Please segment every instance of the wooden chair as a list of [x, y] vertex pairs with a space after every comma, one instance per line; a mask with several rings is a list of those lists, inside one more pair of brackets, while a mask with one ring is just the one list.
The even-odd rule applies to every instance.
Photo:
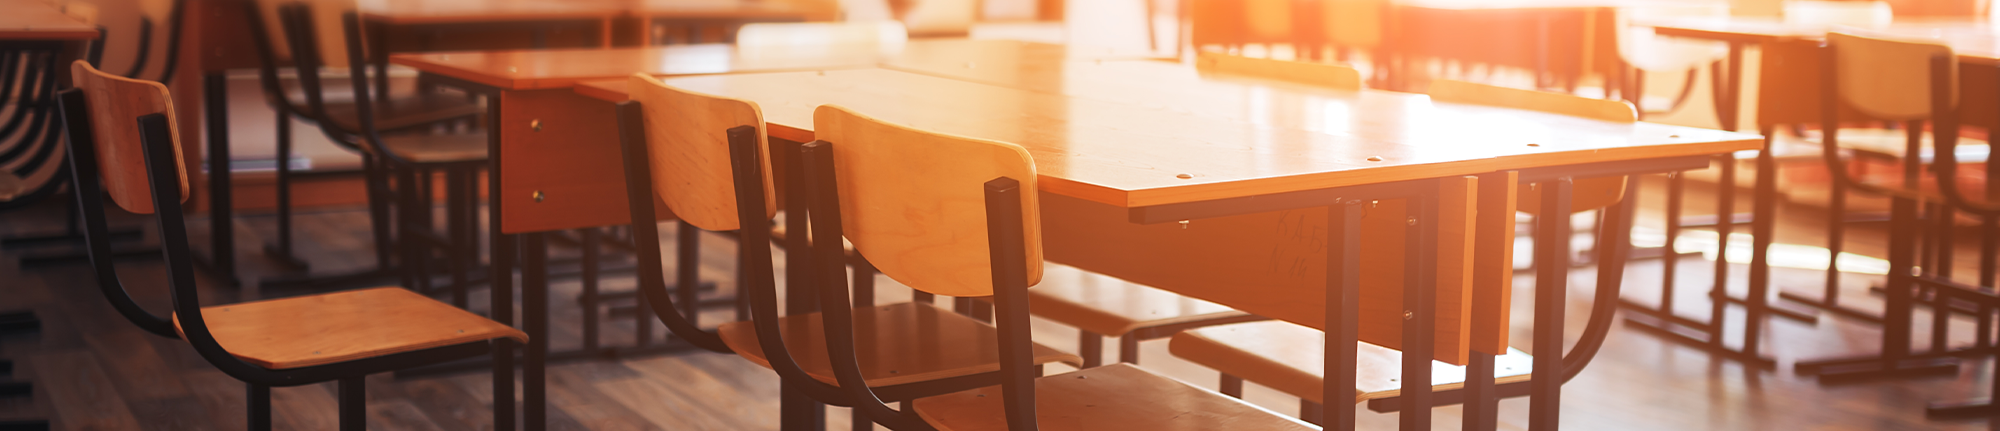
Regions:
[[[1317, 330], [1284, 322], [1258, 322], [1200, 328], [1175, 335], [1170, 342], [1170, 351], [1176, 356], [1221, 371], [1223, 393], [1239, 397], [1243, 380], [1253, 381], [1301, 398], [1301, 417], [1316, 423], [1322, 418], [1324, 406], [1324, 338]], [[1613, 121], [1635, 122], [1635, 111], [1625, 102], [1580, 97], [1564, 94], [1514, 89], [1450, 80], [1432, 81], [1432, 97], [1439, 102], [1503, 106]], [[1400, 352], [1362, 342], [1358, 349], [1356, 403], [1400, 395], [1401, 384], [1394, 382], [1402, 375]], [[1621, 200], [1625, 186], [1625, 177], [1585, 179], [1574, 182], [1573, 211], [1582, 211], [1608, 206]], [[1533, 357], [1509, 346], [1504, 354], [1494, 356], [1495, 385], [1529, 380]], [[1433, 390], [1449, 390], [1465, 385], [1466, 367], [1433, 362]], [[1519, 210], [1532, 213], [1539, 208], [1540, 194], [1535, 184], [1523, 184], [1516, 194]], [[1501, 276], [1501, 284], [1511, 277]]]
[[[1827, 33], [1821, 68], [1821, 154], [1836, 187], [1892, 199], [1888, 285], [1884, 304], [1882, 348], [1879, 356], [1799, 362], [1800, 372], [1826, 377], [1906, 372], [1919, 363], [1936, 364], [1911, 353], [1914, 308], [1921, 304], [1932, 307], [1931, 343], [1934, 350], [1948, 349], [1950, 318], [1960, 301], [1976, 305], [1980, 325], [1980, 346], [1989, 345], [1990, 314], [2000, 302], [1989, 293], [1996, 283], [1996, 255], [2000, 253], [2000, 196], [1990, 178], [1985, 199], [1968, 198], [1959, 187], [1956, 167], [1958, 132], [1961, 120], [1994, 128], [1997, 119], [1961, 117], [1961, 92], [1958, 60], [1950, 47], [1928, 41], [1905, 41], [1841, 32]], [[1862, 154], [1847, 155], [1843, 126], [1857, 118], [1901, 123], [1906, 133], [1905, 146], [1893, 159], [1906, 167], [1901, 182], [1873, 181], [1855, 176], [1849, 165]], [[1964, 211], [1983, 219], [1980, 286], [1953, 282], [1951, 266], [1956, 211]], [[1937, 145], [1931, 155], [1936, 158], [1937, 182], [1924, 183], [1921, 164], [1927, 127]], [[1934, 407], [1933, 413], [1991, 412], [1988, 406]], [[1927, 249], [1919, 262], [1918, 238], [1937, 252], [1936, 261]], [[1924, 208], [1927, 214], [1919, 218], [1918, 208]]]
[[[813, 262], [828, 262], [844, 275], [848, 260], [838, 246], [825, 247], [832, 255], [816, 255], [803, 236], [788, 237], [786, 260], [790, 302], [783, 318], [779, 314], [769, 248], [746, 246], [770, 242], [767, 225], [775, 214], [776, 192], [761, 111], [753, 103], [680, 90], [645, 75], [635, 75], [629, 84], [633, 100], [620, 107], [620, 123], [634, 220], [654, 220], [654, 192], [683, 223], [680, 238], [695, 236], [695, 229], [736, 232], [739, 239], [740, 295], [750, 297], [751, 320], [725, 323], [712, 333], [701, 330], [665, 290], [660, 274], [656, 228], [646, 221], [633, 224], [643, 296], [668, 329], [706, 349], [733, 353], [778, 372], [787, 386], [821, 403], [856, 405], [842, 377], [849, 364], [868, 378], [867, 384], [896, 401], [998, 384], [1002, 358], [996, 349], [996, 330], [980, 321], [921, 302], [876, 305], [870, 294], [850, 306], [843, 279], [838, 308], [814, 312], [809, 289], [823, 281], [812, 278]], [[842, 340], [865, 349], [861, 357], [830, 358], [826, 347], [837, 343], [821, 333], [822, 322], [845, 322], [852, 313], [870, 320], [862, 336]], [[796, 170], [787, 170], [786, 220], [793, 232], [806, 232], [806, 188]], [[1027, 361], [1036, 364], [1078, 360], [1075, 356], [1036, 345]], [[682, 252], [682, 280], [688, 280], [693, 254]], [[787, 424], [814, 421], [787, 407]], [[827, 244], [841, 244], [837, 237], [816, 236]], [[856, 423], [866, 424], [870, 415], [857, 413]]]
[[[359, 112], [353, 100], [338, 96], [326, 101], [317, 69], [300, 72], [297, 80], [286, 80], [280, 73], [280, 65], [294, 61], [286, 26], [279, 9], [295, 0], [256, 0], [242, 2], [254, 47], [259, 52], [259, 74], [266, 101], [276, 112], [276, 180], [277, 233], [275, 243], [267, 244], [263, 252], [296, 270], [309, 270], [309, 264], [293, 253], [291, 189], [293, 149], [291, 127], [294, 117], [314, 122], [328, 121], [341, 130], [361, 130]], [[484, 108], [466, 97], [425, 91], [412, 94], [388, 95], [374, 106], [376, 127], [385, 132], [402, 132], [472, 119], [484, 112]], [[369, 197], [378, 249], [378, 271], [389, 267], [391, 236], [388, 224], [389, 205], [385, 197], [370, 187]], [[364, 149], [349, 140], [335, 139], [334, 144], [364, 155], [364, 164], [375, 163]], [[320, 55], [306, 61], [324, 67], [337, 67], [346, 63], [344, 56], [335, 59]], [[315, 39], [326, 37], [327, 32], [319, 29], [340, 27], [314, 25]], [[332, 45], [341, 51], [314, 49], [312, 53], [345, 52], [346, 44]], [[311, 3], [316, 6], [351, 4], [333, 1]], [[333, 40], [343, 39], [339, 33], [333, 33]], [[363, 167], [372, 176], [380, 173]]]
[[[1028, 287], [1040, 281], [1042, 269], [1034, 167], [1026, 151], [1017, 145], [938, 134], [889, 124], [836, 107], [822, 106], [814, 113], [817, 141], [800, 147], [798, 156], [807, 189], [787, 192], [810, 194], [813, 242], [811, 283], [816, 286], [821, 309], [819, 324], [798, 328], [824, 332], [824, 345], [810, 356], [827, 355], [837, 390], [856, 407], [857, 414], [896, 430], [1053, 429], [1312, 429], [1300, 422], [1124, 364], [1041, 378], [1041, 366], [1051, 355], [1030, 340]], [[852, 307], [837, 243], [847, 237], [887, 275], [920, 290], [946, 296], [995, 296], [997, 329], [966, 318], [958, 323], [982, 329], [979, 339], [964, 347], [985, 358], [999, 377], [960, 391], [912, 400], [892, 390], [897, 373], [880, 373], [871, 360], [891, 351], [906, 351], [932, 357], [966, 355], [925, 335], [891, 339], [878, 335], [905, 325], [947, 326], [927, 321], [885, 318], [886, 307]], [[888, 407], [882, 401], [909, 401], [901, 412]], [[1040, 424], [1038, 417], [1073, 419]], [[808, 377], [787, 374], [788, 385]]]
[[[190, 258], [182, 205], [189, 192], [170, 98], [164, 85], [108, 75], [80, 61], [71, 66], [77, 89], [66, 90], [60, 99], [69, 137], [70, 166], [86, 226], [89, 254], [101, 290], [118, 313], [153, 334], [187, 340], [200, 356], [226, 374], [248, 383], [249, 430], [270, 430], [270, 387], [339, 381], [341, 430], [365, 429], [364, 379], [366, 375], [489, 354], [494, 342], [525, 342], [528, 336], [517, 330], [397, 287], [388, 287], [202, 307]], [[164, 318], [144, 309], [128, 295], [110, 255], [103, 200], [96, 198], [106, 191], [119, 206], [130, 212], [157, 215], [167, 268], [165, 281], [172, 293], [172, 313]], [[512, 408], [496, 408], [496, 426], [511, 430]]]
[[[313, 4], [297, 3], [281, 5], [279, 10], [306, 101], [303, 111], [287, 111], [314, 119], [326, 136], [362, 152], [371, 195], [371, 214], [376, 226], [378, 265], [387, 266], [389, 255], [399, 254], [405, 284], [424, 293], [431, 291], [429, 262], [434, 253], [441, 250], [449, 257], [452, 303], [465, 305], [468, 273], [478, 256], [475, 239], [478, 173], [487, 166], [488, 137], [483, 129], [461, 134], [388, 134], [392, 127], [402, 127], [410, 117], [377, 113], [392, 111], [389, 104], [377, 103], [379, 79], [371, 79], [358, 16], [350, 9], [342, 18], [346, 64], [350, 77], [353, 117], [342, 117], [327, 102], [319, 72], [322, 58]], [[429, 179], [441, 171], [446, 181], [447, 225], [444, 233], [434, 230]], [[457, 117], [426, 117], [417, 124], [448, 120]], [[394, 244], [401, 249], [395, 253], [383, 244]], [[391, 240], [387, 225], [393, 225], [395, 234]], [[398, 187], [388, 187], [392, 175]], [[395, 214], [388, 213], [392, 201]]]

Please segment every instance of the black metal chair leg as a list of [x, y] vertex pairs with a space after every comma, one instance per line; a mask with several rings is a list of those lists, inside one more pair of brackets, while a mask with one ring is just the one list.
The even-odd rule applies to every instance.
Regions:
[[1299, 419], [1308, 423], [1323, 426], [1325, 405], [1301, 399], [1300, 404]]
[[1138, 364], [1139, 360], [1139, 337], [1128, 334], [1119, 338], [1120, 342], [1120, 363]]
[[469, 222], [477, 198], [471, 191], [471, 168], [453, 168], [446, 171], [447, 228], [449, 237], [448, 258], [451, 274], [451, 289], [452, 304], [460, 308], [467, 308], [469, 300], [468, 295], [469, 269], [477, 259], [476, 250], [467, 245], [473, 235], [473, 227]]
[[1242, 396], [1244, 380], [1243, 378], [1225, 373], [1221, 373], [1218, 386], [1218, 392], [1224, 395], [1240, 399]]
[[1081, 356], [1083, 361], [1081, 367], [1086, 369], [1101, 366], [1103, 361], [1102, 345], [1103, 343], [1103, 335], [1085, 330], [1080, 330], [1079, 337], [1079, 356]]
[[865, 412], [860, 409], [851, 409], [851, 430], [858, 431], [872, 431], [874, 428], [874, 422], [868, 418]]
[[292, 224], [293, 218], [290, 181], [292, 176], [290, 162], [292, 155], [291, 130], [291, 115], [281, 108], [277, 114], [275, 194], [277, 214], [276, 243], [266, 243], [263, 251], [265, 255], [293, 271], [309, 271], [309, 264], [295, 255], [294, 248]]
[[366, 431], [366, 418], [365, 375], [340, 379], [338, 383], [338, 393], [339, 427], [340, 431]]
[[248, 431], [269, 431], [273, 429], [272, 424], [270, 387], [256, 384], [246, 384], [247, 388], [246, 396], [248, 420], [247, 427]]

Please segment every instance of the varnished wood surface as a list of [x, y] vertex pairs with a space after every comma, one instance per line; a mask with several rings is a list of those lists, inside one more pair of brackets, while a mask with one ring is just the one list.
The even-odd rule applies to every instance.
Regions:
[[[1012, 77], [1019, 90], [887, 70], [862, 70], [685, 77], [666, 80], [670, 85], [759, 102], [774, 137], [810, 141], [810, 109], [823, 104], [839, 104], [890, 121], [944, 132], [1022, 144], [1034, 155], [1043, 190], [1119, 206], [1143, 206], [1485, 172], [1494, 170], [1628, 159], [1721, 153], [1756, 148], [1760, 140], [1753, 135], [1645, 123], [1621, 124], [1495, 107], [1432, 103], [1427, 97], [1393, 92], [1320, 90], [1290, 83], [1203, 80], [1194, 69], [1160, 62], [1062, 62], [1046, 73], [987, 75], [988, 79]], [[600, 96], [616, 90], [593, 84], [591, 92]]]
[[765, 145], [764, 124], [756, 105], [744, 101], [688, 92], [662, 85], [650, 76], [637, 75], [627, 78], [631, 88], [637, 89], [633, 99], [641, 104], [651, 171], [655, 193], [684, 220], [698, 227], [713, 231], [730, 231], [740, 228], [740, 222], [730, 146], [730, 129], [747, 126], [755, 130], [764, 187], [761, 194], [767, 218], [774, 215], [777, 208], [769, 145]]
[[[1283, 322], [1255, 322], [1200, 328], [1176, 334], [1170, 341], [1170, 351], [1176, 356], [1309, 401], [1323, 403], [1325, 335], [1319, 330]], [[1402, 389], [1402, 355], [1400, 351], [1362, 342], [1357, 349], [1356, 402], [1399, 395]], [[1533, 358], [1516, 348], [1494, 357], [1496, 383], [1528, 381]], [[1432, 386], [1438, 390], [1457, 389], [1465, 384], [1465, 367], [1432, 361]]]
[[[173, 101], [166, 87], [158, 82], [137, 80], [117, 76], [97, 70], [82, 60], [76, 60], [70, 68], [74, 85], [83, 92], [85, 102], [88, 107], [103, 188], [121, 208], [133, 213], [150, 214], [154, 211], [153, 196], [137, 121], [139, 117], [152, 114], [165, 114], [171, 126], [177, 116]], [[184, 203], [189, 195], [188, 175], [184, 169], [178, 173], [181, 199]], [[182, 148], [179, 135], [175, 135], [172, 146], [177, 149]], [[181, 158], [178, 150], [175, 158]]]
[[1019, 217], [1026, 287], [1039, 284], [1043, 267], [1042, 224], [1035, 165], [1027, 150], [1016, 144], [948, 134], [884, 121], [861, 111], [822, 105], [812, 115], [818, 139], [831, 144], [843, 236], [883, 274], [919, 290], [945, 296], [980, 297], [995, 295], [992, 248], [988, 234], [996, 220], [988, 220], [986, 184], [1000, 177], [1018, 181]]
[[[631, 216], [614, 105], [581, 96], [567, 89], [505, 91], [500, 94], [501, 113], [498, 126], [501, 143], [499, 147], [500, 196], [488, 198], [499, 200], [506, 213], [499, 230], [510, 233], [545, 231], [628, 224]], [[653, 200], [658, 216], [663, 220], [672, 219], [672, 211], [660, 199]]]
[[[1039, 378], [1035, 381], [1037, 429], [1055, 431], [1078, 431], [1120, 429], [1178, 431], [1230, 429], [1288, 431], [1313, 430], [1317, 428], [1293, 418], [1285, 416], [1127, 364], [1107, 366]], [[915, 400], [914, 412], [941, 431], [999, 431], [1011, 429], [1004, 415], [1000, 387], [994, 386]]]
[[0, 0], [0, 21], [0, 40], [13, 41], [40, 40], [86, 40], [97, 39], [99, 35], [96, 27], [79, 21], [75, 18], [65, 14], [56, 6], [40, 0]]
[[[1503, 87], [1453, 80], [1436, 80], [1431, 83], [1429, 91], [1435, 101], [1495, 106], [1537, 111], [1618, 123], [1631, 123], [1637, 121], [1637, 109], [1625, 101], [1590, 98], [1566, 94]], [[1623, 195], [1627, 178], [1623, 176], [1584, 178], [1576, 180], [1573, 195], [1572, 209], [1579, 212], [1602, 208], [1616, 203]], [[1542, 194], [1536, 188], [1538, 184], [1522, 184], [1517, 195], [1516, 208], [1530, 214], [1539, 213]]]
[[[202, 314], [218, 343], [231, 354], [247, 362], [270, 369], [288, 369], [330, 364], [479, 341], [503, 338], [526, 342], [529, 337], [523, 332], [399, 287], [382, 287], [308, 296], [203, 307]], [[179, 318], [173, 319], [179, 331]]]
[[[1000, 371], [998, 331], [991, 326], [969, 317], [923, 303], [904, 302], [895, 304], [854, 309], [857, 361], [864, 377], [871, 386], [880, 387]], [[782, 317], [780, 324], [788, 351], [806, 372], [822, 382], [839, 385], [828, 355], [820, 313]], [[719, 330], [720, 338], [742, 357], [761, 365], [769, 366], [750, 321], [724, 323]], [[1037, 343], [1033, 349], [1032, 363], [1080, 362], [1079, 357]]]

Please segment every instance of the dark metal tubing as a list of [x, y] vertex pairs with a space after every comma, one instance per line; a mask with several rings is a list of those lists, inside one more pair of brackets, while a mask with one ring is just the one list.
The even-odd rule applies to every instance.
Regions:
[[[1337, 242], [1329, 244], [1325, 323], [1324, 369], [1337, 371], [1325, 373], [1327, 378], [1323, 390], [1323, 401], [1331, 403], [1345, 400], [1357, 393], [1356, 375], [1350, 371], [1357, 368], [1359, 313], [1360, 267], [1360, 224], [1364, 199], [1328, 199], [1328, 232], [1339, 232]], [[1343, 431], [1355, 430], [1356, 415], [1353, 408], [1332, 408], [1330, 417], [1324, 418], [1327, 429]]]
[[[1534, 351], [1533, 374], [1543, 376], [1563, 376], [1563, 365], [1561, 360], [1569, 242], [1559, 241], [1535, 241], [1537, 267], [1535, 298]], [[1563, 177], [1552, 182], [1542, 182], [1541, 190], [1544, 196], [1539, 214], [1540, 232], [1551, 234], [1570, 232], [1568, 216], [1571, 212], [1572, 181]], [[1530, 409], [1530, 427], [1537, 430], [1555, 431], [1559, 424], [1561, 379], [1535, 379], [1531, 382]]]

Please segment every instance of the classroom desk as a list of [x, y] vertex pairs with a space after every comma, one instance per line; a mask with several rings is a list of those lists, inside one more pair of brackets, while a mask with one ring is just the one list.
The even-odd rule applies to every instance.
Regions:
[[[2000, 85], [2000, 42], [1992, 25], [1984, 21], [1953, 18], [1902, 19], [1885, 26], [1864, 28], [1793, 24], [1774, 19], [1733, 18], [1721, 19], [1640, 20], [1637, 25], [1652, 26], [1658, 35], [1722, 41], [1729, 43], [1733, 58], [1749, 45], [1761, 48], [1757, 117], [1757, 128], [1768, 138], [1779, 124], [1818, 124], [1823, 121], [1821, 82], [1823, 59], [1819, 45], [1828, 31], [1845, 31], [1907, 39], [1929, 39], [1953, 47], [1960, 63], [1960, 124], [1992, 128], [2000, 118], [2000, 100], [1993, 97]], [[1803, 361], [1796, 366], [1800, 373], [1836, 376], [1887, 373], [1935, 372], [1955, 368], [1957, 351], [1911, 354], [1911, 316], [1907, 313], [1887, 313], [1875, 316], [1826, 301], [1780, 292], [1781, 297], [1857, 318], [1879, 320], [1884, 326], [1881, 356]], [[1753, 293], [1762, 292], [1769, 285], [1768, 252], [1777, 196], [1773, 142], [1768, 139], [1759, 155], [1753, 228], [1754, 238], [1749, 282]], [[1736, 129], [1740, 100], [1740, 62], [1730, 61], [1725, 75], [1716, 77], [1717, 86], [1726, 87], [1715, 104], [1725, 129]], [[1912, 300], [1908, 291], [1887, 291], [1889, 308], [1900, 307]], [[1868, 117], [1843, 104], [1836, 108], [1842, 121], [1867, 121]], [[1755, 313], [1745, 331], [1755, 332]], [[1755, 346], [1747, 343], [1744, 348], [1755, 357]]]
[[[532, 334], [546, 334], [546, 275], [541, 268], [545, 231], [631, 224], [613, 105], [577, 94], [569, 88], [583, 80], [625, 77], [640, 72], [667, 75], [687, 75], [866, 68], [896, 56], [969, 51], [1011, 52], [1027, 56], [1096, 58], [1116, 54], [1094, 50], [1073, 52], [1060, 46], [1010, 41], [922, 40], [908, 42], [901, 51], [846, 46], [745, 48], [712, 44], [602, 50], [557, 50], [397, 54], [389, 62], [412, 67], [438, 83], [488, 95], [491, 164], [489, 188], [493, 286], [497, 289], [512, 289], [517, 233], [522, 254], [523, 329]], [[547, 339], [538, 337], [527, 346], [524, 397], [529, 428], [544, 426], [543, 363]]]
[[[1645, 160], [1653, 166], [1623, 172], [1706, 167], [1706, 155], [1754, 145], [1752, 136], [1649, 124], [1610, 124], [1499, 108], [1431, 103], [1426, 96], [1373, 91], [1341, 92], [1266, 81], [1204, 78], [1185, 66], [1154, 62], [1050, 61], [994, 65], [898, 57], [884, 66], [902, 70], [926, 64], [936, 67], [922, 74], [872, 69], [783, 74], [730, 75], [672, 78], [670, 85], [758, 102], [773, 138], [796, 142], [811, 140], [812, 108], [835, 103], [885, 119], [938, 131], [1023, 144], [1034, 155], [1042, 194], [1045, 251], [1049, 259], [1323, 330], [1334, 325], [1327, 316], [1352, 314], [1359, 323], [1358, 340], [1404, 348], [1408, 356], [1464, 364], [1471, 330], [1491, 330], [1505, 325], [1475, 322], [1469, 303], [1438, 285], [1399, 290], [1394, 284], [1360, 290], [1356, 312], [1336, 313], [1327, 309], [1327, 262], [1329, 202], [1374, 196], [1369, 189], [1433, 183], [1437, 179], [1515, 170], [1547, 180], [1536, 168]], [[584, 82], [577, 92], [610, 101], [624, 100], [623, 80]], [[1413, 298], [1435, 298], [1435, 314], [1400, 306]], [[1428, 418], [1428, 401], [1413, 395], [1402, 410]], [[1472, 343], [1473, 351], [1506, 347], [1503, 336]], [[1483, 133], [1459, 133], [1434, 126], [1467, 122]], [[1419, 259], [1416, 274], [1428, 273], [1435, 259]], [[1384, 247], [1373, 235], [1362, 233], [1348, 237]], [[1437, 205], [1405, 202], [1421, 214]], [[1368, 215], [1402, 221], [1404, 212]], [[1561, 342], [1536, 344], [1554, 350], [1559, 357]], [[1506, 303], [1498, 293], [1481, 306]], [[1403, 331], [1405, 323], [1436, 330]], [[1369, 278], [1365, 254], [1360, 277]], [[1413, 383], [1429, 377], [1405, 375]], [[1477, 205], [1513, 203], [1482, 200]]]

